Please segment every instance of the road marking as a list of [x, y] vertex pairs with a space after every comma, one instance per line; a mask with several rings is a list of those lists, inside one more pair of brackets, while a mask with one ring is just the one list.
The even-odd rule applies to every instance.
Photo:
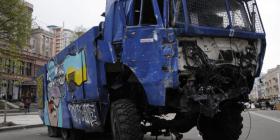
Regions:
[[252, 114], [266, 119], [280, 123], [280, 120], [275, 118], [264, 115], [254, 112], [249, 112]]

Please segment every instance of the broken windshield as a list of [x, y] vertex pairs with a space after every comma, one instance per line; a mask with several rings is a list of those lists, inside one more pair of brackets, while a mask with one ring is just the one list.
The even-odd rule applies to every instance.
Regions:
[[223, 28], [227, 28], [229, 25], [229, 19], [228, 17], [226, 5], [224, 0], [188, 0], [187, 6], [189, 15], [189, 22], [192, 24], [201, 26], [205, 26]]
[[264, 32], [262, 26], [261, 20], [258, 14], [258, 10], [256, 6], [255, 0], [173, 0], [173, 4], [177, 3], [172, 7], [175, 8], [174, 17], [172, 20], [172, 26], [178, 26], [183, 25], [185, 21], [184, 14], [184, 10], [183, 1], [185, 1], [187, 5], [187, 15], [186, 15], [188, 22], [192, 25], [211, 27], [218, 28], [229, 29], [233, 29], [245, 31], [254, 31], [262, 33]]
[[233, 28], [236, 29], [244, 30], [249, 31], [251, 30], [250, 25], [249, 17], [249, 13], [247, 13], [245, 5], [245, 2], [244, 2], [240, 0], [229, 0], [230, 4], [229, 2], [231, 8], [230, 11], [231, 19]]

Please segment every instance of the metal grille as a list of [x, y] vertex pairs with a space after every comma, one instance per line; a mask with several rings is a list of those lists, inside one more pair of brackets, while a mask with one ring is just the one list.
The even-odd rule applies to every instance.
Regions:
[[190, 23], [194, 25], [205, 26], [213, 27], [226, 28], [229, 26], [229, 20], [227, 12], [226, 5], [224, 0], [188, 0], [188, 6]]
[[177, 14], [176, 19], [176, 23], [179, 24], [184, 24], [185, 22], [184, 14], [184, 10], [182, 1], [178, 1], [176, 5]]
[[[262, 25], [261, 18], [259, 14], [258, 8], [256, 4], [255, 0], [250, 0], [252, 1], [246, 2], [248, 3], [249, 11], [251, 14], [251, 23], [252, 21], [256, 23], [253, 25], [253, 29], [254, 28], [256, 33], [264, 33], [264, 30]], [[256, 14], [253, 14], [254, 13]]]
[[248, 15], [246, 9], [245, 9], [246, 7], [244, 2], [235, 0], [230, 0], [230, 6], [231, 8], [230, 13], [232, 22], [232, 26], [234, 29], [246, 31], [252, 31], [251, 26], [250, 28], [250, 23]]

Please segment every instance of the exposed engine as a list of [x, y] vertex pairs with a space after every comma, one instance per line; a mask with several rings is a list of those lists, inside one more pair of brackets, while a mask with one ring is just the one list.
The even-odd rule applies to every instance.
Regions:
[[224, 100], [238, 98], [249, 94], [254, 82], [254, 79], [257, 73], [259, 56], [261, 48], [261, 41], [255, 40], [248, 40], [233, 38], [224, 38], [196, 37], [194, 38], [183, 38], [179, 39], [179, 64], [181, 88], [181, 92], [183, 93], [183, 97], [181, 100], [181, 105], [183, 112], [188, 112], [190, 107], [190, 101], [198, 102], [200, 106], [200, 112], [207, 116], [214, 116], [219, 110], [218, 106]]

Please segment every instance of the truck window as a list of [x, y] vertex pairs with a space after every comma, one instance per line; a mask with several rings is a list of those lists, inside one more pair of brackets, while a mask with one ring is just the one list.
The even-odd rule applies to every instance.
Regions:
[[232, 20], [232, 24], [233, 28], [243, 30], [249, 31], [251, 30], [250, 28], [250, 24], [249, 17], [244, 5], [245, 5], [245, 3], [241, 1], [233, 0], [230, 1], [231, 8], [230, 13], [231, 11]]
[[163, 17], [164, 16], [163, 12], [164, 14], [164, 0], [156, 0], [158, 1], [158, 5], [160, 12], [161, 16]]
[[140, 16], [141, 4], [141, 0], [134, 0], [134, 5], [133, 20], [133, 25], [139, 25]]
[[155, 17], [153, 5], [152, 0], [142, 0], [143, 4], [142, 15], [141, 25], [153, 25], [157, 24], [156, 17]]
[[184, 13], [184, 9], [183, 5], [182, 0], [176, 0], [178, 1], [173, 0], [170, 0], [169, 3], [169, 26], [172, 27], [184, 27], [185, 21]]
[[[151, 0], [134, 0], [133, 5], [131, 12], [128, 16], [127, 25], [130, 26], [136, 26], [140, 24], [143, 25], [155, 25], [157, 24], [157, 20], [154, 13], [153, 1]], [[163, 16], [164, 10], [164, 0], [157, 0], [161, 16]], [[141, 9], [141, 5], [142, 7], [142, 12]]]
[[187, 3], [189, 14], [189, 19], [191, 24], [202, 26], [216, 27], [221, 28], [227, 28], [229, 25], [229, 19], [228, 17], [226, 5], [224, 0], [188, 0], [188, 5]]

